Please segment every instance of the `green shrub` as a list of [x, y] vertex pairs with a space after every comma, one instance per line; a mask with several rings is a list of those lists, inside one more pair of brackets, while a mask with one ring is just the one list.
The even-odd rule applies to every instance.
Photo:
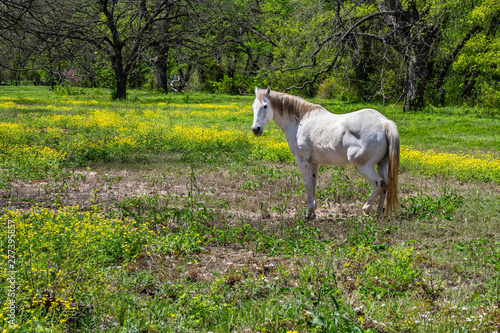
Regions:
[[378, 298], [390, 294], [398, 294], [410, 290], [415, 284], [420, 274], [420, 269], [414, 266], [414, 261], [413, 248], [406, 248], [402, 246], [397, 246], [391, 250], [391, 255], [387, 258], [379, 258], [367, 264], [363, 278], [364, 282], [360, 289], [365, 293], [370, 294]]

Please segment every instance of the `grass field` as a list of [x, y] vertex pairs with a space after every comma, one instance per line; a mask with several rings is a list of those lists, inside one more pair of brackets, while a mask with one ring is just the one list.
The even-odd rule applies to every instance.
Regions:
[[402, 143], [399, 191], [401, 208], [395, 217], [378, 219], [362, 216], [361, 208], [371, 188], [351, 167], [321, 167], [318, 183], [319, 206], [316, 220], [305, 220], [306, 206], [305, 190], [282, 133], [271, 123], [259, 139], [250, 133], [252, 96], [228, 96], [197, 93], [165, 95], [132, 90], [127, 101], [111, 101], [106, 90], [76, 89], [53, 91], [43, 87], [0, 87], [0, 199], [2, 228], [0, 234], [0, 328], [6, 332], [383, 332], [500, 332], [500, 119], [498, 111], [457, 108], [430, 109], [417, 113], [401, 113], [397, 107], [347, 104], [330, 100], [316, 101], [335, 113], [343, 113], [366, 107], [376, 108], [398, 124]]

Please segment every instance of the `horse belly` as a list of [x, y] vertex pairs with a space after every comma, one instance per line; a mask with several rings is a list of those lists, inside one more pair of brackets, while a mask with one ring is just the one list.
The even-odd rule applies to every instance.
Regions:
[[342, 129], [340, 128], [335, 129], [331, 127], [330, 128], [318, 126], [312, 131], [304, 132], [302, 138], [298, 140], [299, 146], [299, 150], [305, 158], [305, 156], [312, 163], [340, 166], [349, 164], [347, 152], [343, 145], [342, 138]]
[[328, 149], [317, 147], [312, 150], [311, 158], [310, 159], [311, 163], [314, 163], [328, 165], [341, 166], [349, 164], [349, 161], [346, 153], [343, 148], [335, 149]]

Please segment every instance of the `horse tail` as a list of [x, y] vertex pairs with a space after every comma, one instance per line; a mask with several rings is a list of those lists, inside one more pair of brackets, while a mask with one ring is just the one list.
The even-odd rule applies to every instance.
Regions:
[[398, 183], [398, 174], [400, 155], [400, 142], [399, 135], [396, 124], [390, 120], [384, 121], [383, 127], [386, 138], [388, 142], [388, 155], [389, 163], [388, 172], [387, 199], [387, 204], [386, 208], [388, 216], [399, 208], [399, 204], [397, 191]]

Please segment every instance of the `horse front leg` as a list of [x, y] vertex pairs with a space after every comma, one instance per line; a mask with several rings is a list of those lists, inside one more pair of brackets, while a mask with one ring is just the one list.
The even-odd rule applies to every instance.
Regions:
[[296, 161], [299, 169], [303, 177], [305, 186], [307, 192], [308, 204], [308, 211], [306, 215], [306, 219], [315, 218], [316, 200], [316, 186], [318, 174], [318, 164], [312, 163], [308, 161], [301, 157], [296, 157]]

